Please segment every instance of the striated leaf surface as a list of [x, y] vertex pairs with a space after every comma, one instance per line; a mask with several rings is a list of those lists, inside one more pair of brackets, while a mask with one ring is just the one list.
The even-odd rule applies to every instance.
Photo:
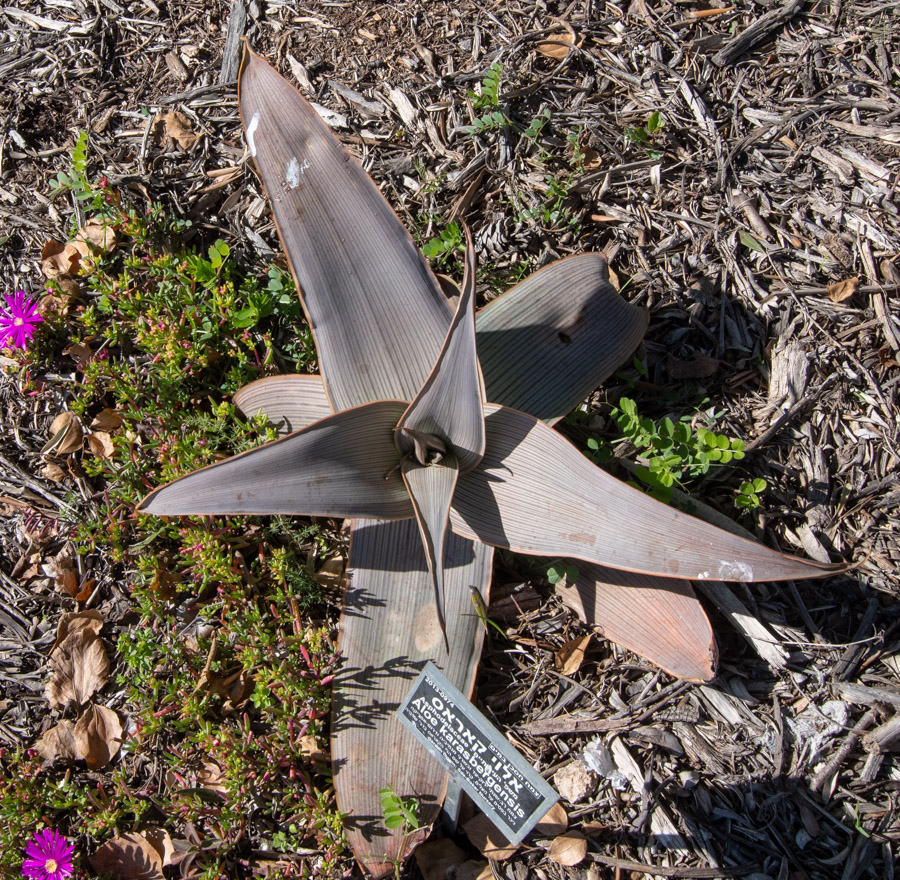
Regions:
[[399, 456], [393, 441], [392, 428], [406, 407], [401, 402], [381, 401], [340, 412], [278, 440], [194, 472], [154, 491], [141, 502], [138, 512], [160, 515], [197, 514], [252, 514], [295, 513], [340, 517], [367, 516], [395, 520], [413, 516], [412, 506], [397, 467]]
[[451, 311], [429, 266], [378, 189], [299, 92], [260, 57], [246, 50], [238, 79], [239, 105], [248, 144], [271, 204], [275, 221], [313, 330], [327, 392], [336, 411], [379, 399], [412, 400], [428, 376], [436, 360], [451, 321]]
[[677, 677], [695, 681], [708, 681], [714, 677], [717, 653], [711, 625], [689, 581], [670, 578], [656, 577], [580, 562], [578, 579], [574, 585], [557, 585], [557, 590], [564, 602], [586, 623], [597, 628], [604, 637], [640, 655]]
[[782, 554], [722, 530], [657, 501], [600, 470], [558, 433], [530, 415], [495, 405], [486, 406], [487, 452], [475, 470], [459, 478], [451, 515], [452, 528], [460, 534], [515, 551], [547, 556], [570, 556], [609, 567], [679, 578], [736, 581], [798, 579], [816, 577], [844, 569], [843, 565], [829, 566]]
[[426, 822], [433, 821], [442, 802], [447, 780], [447, 774], [395, 717], [395, 711], [426, 662], [431, 658], [463, 693], [471, 694], [484, 632], [472, 611], [468, 585], [472, 584], [488, 596], [493, 550], [448, 532], [444, 555], [446, 593], [447, 634], [454, 649], [448, 657], [440, 648], [442, 637], [420, 534], [414, 520], [392, 522], [354, 520], [351, 544], [349, 582], [341, 624], [340, 650], [345, 658], [334, 687], [332, 755], [338, 808], [347, 815], [344, 832], [358, 860], [376, 878], [393, 873], [393, 861], [404, 858], [427, 832], [405, 840], [399, 829], [385, 829], [379, 790], [390, 785], [400, 797], [419, 796]]
[[[484, 389], [476, 351], [474, 311], [475, 267], [474, 248], [467, 229], [466, 265], [463, 284], [455, 315], [433, 370], [396, 427], [435, 435], [449, 444], [458, 461], [460, 471], [465, 472], [476, 466], [484, 452]], [[404, 447], [403, 435], [398, 433], [398, 445], [403, 453], [412, 451]]]
[[448, 654], [451, 649], [447, 634], [444, 610], [446, 603], [444, 588], [443, 555], [451, 502], [459, 472], [458, 464], [454, 456], [448, 452], [439, 463], [425, 466], [407, 458], [402, 465], [402, 475], [413, 504], [426, 556], [426, 561], [433, 585], [436, 611]]
[[487, 401], [525, 411], [552, 424], [565, 416], [628, 358], [643, 338], [649, 317], [645, 309], [629, 304], [608, 282], [607, 263], [603, 254], [582, 254], [562, 259], [539, 270], [484, 307], [476, 316], [477, 342]]
[[245, 415], [254, 416], [262, 411], [281, 434], [291, 433], [332, 414], [332, 408], [319, 375], [289, 374], [260, 379], [244, 386], [235, 393], [233, 400]]

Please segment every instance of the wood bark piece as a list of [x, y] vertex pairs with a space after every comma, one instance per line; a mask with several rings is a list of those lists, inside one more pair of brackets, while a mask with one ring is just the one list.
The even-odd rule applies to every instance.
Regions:
[[757, 20], [728, 43], [717, 53], [712, 58], [713, 63], [719, 67], [731, 65], [743, 55], [770, 37], [797, 14], [804, 5], [805, 0], [790, 0], [785, 5], [766, 14]]
[[228, 26], [219, 77], [219, 84], [231, 83], [236, 80], [239, 68], [241, 49], [241, 40], [244, 35], [247, 16], [247, 12], [244, 0], [232, 0]]
[[896, 715], [870, 732], [864, 735], [863, 742], [866, 748], [882, 753], [900, 750], [900, 715]]
[[[651, 809], [650, 824], [657, 844], [670, 851], [678, 851], [691, 854], [691, 849], [664, 807], [659, 804]], [[614, 738], [610, 745], [617, 766], [628, 779], [635, 793], [643, 797], [645, 785], [644, 773], [625, 744], [618, 738]]]
[[705, 581], [696, 583], [701, 592], [706, 595], [744, 636], [762, 659], [775, 669], [781, 669], [786, 666], [788, 654], [776, 638], [746, 607], [737, 597], [732, 589], [723, 582]]

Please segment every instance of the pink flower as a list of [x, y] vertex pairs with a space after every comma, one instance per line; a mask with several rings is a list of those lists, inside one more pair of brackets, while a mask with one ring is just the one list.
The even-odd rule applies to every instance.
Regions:
[[5, 295], [5, 306], [0, 306], [0, 346], [10, 346], [25, 350], [28, 342], [33, 338], [35, 325], [42, 321], [35, 304], [24, 291], [18, 291], [12, 295]]
[[33, 840], [26, 845], [26, 858], [22, 867], [22, 876], [36, 880], [65, 880], [73, 874], [72, 860], [73, 846], [69, 845], [67, 839], [54, 830], [46, 829], [34, 835]]

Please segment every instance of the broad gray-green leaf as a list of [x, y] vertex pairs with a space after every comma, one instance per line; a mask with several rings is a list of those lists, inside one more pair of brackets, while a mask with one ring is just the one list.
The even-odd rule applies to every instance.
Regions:
[[314, 422], [331, 415], [332, 409], [319, 375], [289, 374], [260, 379], [244, 386], [235, 393], [232, 401], [249, 417], [262, 412], [282, 434], [299, 430]]
[[[448, 443], [459, 463], [460, 472], [466, 472], [476, 466], [484, 452], [484, 389], [476, 351], [474, 310], [475, 266], [474, 249], [467, 229], [467, 243], [464, 280], [456, 312], [433, 370], [397, 426], [437, 436]], [[407, 448], [409, 442], [398, 429], [398, 446], [405, 455], [412, 451]]]
[[298, 91], [261, 58], [246, 50], [238, 80], [239, 105], [248, 144], [268, 195], [277, 227], [315, 337], [327, 393], [335, 411], [380, 399], [411, 400], [430, 374], [453, 316], [430, 268], [375, 185]]
[[438, 464], [424, 465], [412, 459], [404, 459], [401, 469], [403, 479], [411, 498], [426, 554], [426, 559], [434, 588], [435, 604], [447, 651], [450, 652], [450, 644], [447, 637], [444, 610], [446, 603], [443, 568], [443, 552], [451, 502], [459, 473], [457, 460], [452, 453], [446, 453]]
[[565, 416], [629, 357], [643, 337], [648, 321], [648, 311], [625, 301], [608, 282], [607, 261], [600, 253], [571, 256], [546, 266], [484, 307], [476, 316], [477, 342], [487, 401], [525, 411], [552, 424]]
[[431, 658], [464, 694], [471, 694], [484, 631], [472, 611], [468, 585], [474, 585], [486, 596], [490, 585], [492, 549], [448, 533], [443, 560], [447, 598], [447, 633], [453, 648], [449, 658], [440, 646], [442, 639], [420, 534], [415, 521], [385, 522], [354, 520], [351, 542], [349, 575], [339, 644], [344, 662], [335, 680], [332, 728], [332, 752], [338, 809], [345, 815], [345, 835], [358, 861], [377, 878], [393, 873], [393, 864], [402, 861], [424, 834], [406, 840], [401, 829], [388, 830], [384, 825], [379, 789], [390, 786], [402, 797], [419, 797], [424, 824], [433, 821], [443, 800], [448, 775], [396, 718], [395, 712], [424, 664]]
[[713, 632], [708, 619], [689, 581], [651, 576], [579, 562], [576, 584], [557, 584], [557, 590], [564, 602], [586, 623], [597, 628], [602, 636], [644, 657], [674, 676], [695, 681], [708, 681], [714, 677], [717, 653]]
[[283, 438], [189, 474], [154, 491], [141, 502], [138, 512], [160, 515], [200, 514], [302, 514], [341, 517], [367, 516], [388, 519], [413, 517], [413, 508], [397, 467], [399, 456], [393, 441], [393, 426], [406, 407], [397, 401], [380, 401], [337, 413]]
[[485, 421], [487, 440], [485, 457], [475, 470], [459, 477], [450, 520], [456, 533], [519, 552], [558, 557], [569, 556], [610, 567], [675, 578], [741, 581], [816, 578], [845, 567], [825, 565], [782, 554], [722, 530], [657, 501], [598, 469], [561, 435], [533, 416], [495, 405], [487, 405]]

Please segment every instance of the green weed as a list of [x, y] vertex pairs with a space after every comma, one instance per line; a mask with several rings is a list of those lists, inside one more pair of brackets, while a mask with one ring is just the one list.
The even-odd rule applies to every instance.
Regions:
[[[692, 427], [692, 416], [683, 416], [677, 422], [668, 417], [656, 422], [640, 414], [634, 400], [623, 396], [611, 413], [619, 428], [638, 450], [639, 462], [634, 469], [635, 477], [659, 500], [668, 503], [672, 500], [671, 488], [685, 489], [689, 480], [708, 473], [712, 467], [739, 461], [744, 458], [745, 442], [739, 439], [731, 439], [702, 426]], [[743, 484], [749, 487], [746, 493], [742, 489], [735, 503], [740, 507], [752, 507], [759, 503], [758, 494], [764, 487], [764, 480]], [[596, 438], [589, 438], [587, 442], [589, 457], [601, 465], [612, 457], [611, 447]], [[752, 488], [761, 482], [762, 486], [757, 491]]]

